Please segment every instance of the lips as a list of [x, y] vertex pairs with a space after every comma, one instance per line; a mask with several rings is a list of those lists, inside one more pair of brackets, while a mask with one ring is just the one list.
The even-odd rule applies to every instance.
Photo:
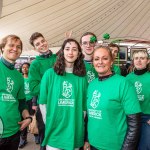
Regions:
[[68, 58], [72, 59], [73, 58], [75, 57], [73, 56], [68, 56]]

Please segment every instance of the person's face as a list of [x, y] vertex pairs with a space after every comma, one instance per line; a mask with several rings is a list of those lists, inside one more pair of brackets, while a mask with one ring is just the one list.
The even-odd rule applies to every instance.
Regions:
[[9, 38], [8, 37], [7, 42], [4, 48], [2, 48], [3, 53], [2, 56], [9, 62], [13, 63], [20, 57], [22, 50], [21, 46], [21, 42], [18, 38], [18, 40]]
[[144, 53], [138, 53], [134, 54], [133, 60], [135, 68], [138, 70], [140, 70], [145, 69], [149, 61], [146, 54]]
[[83, 36], [82, 39], [81, 47], [82, 49], [82, 53], [85, 55], [92, 55], [94, 50], [95, 44], [95, 42], [93, 43], [90, 42], [90, 38], [94, 35], [85, 35], [87, 36]]
[[114, 60], [116, 58], [119, 51], [117, 47], [110, 47]]
[[46, 40], [44, 39], [46, 38], [41, 37], [37, 37], [39, 38], [35, 39], [33, 43], [34, 45], [35, 51], [36, 49], [39, 53], [43, 54], [41, 53], [44, 53], [48, 52], [48, 44]]
[[28, 74], [29, 66], [26, 64], [25, 63], [22, 67], [22, 73], [24, 74]]
[[79, 52], [77, 44], [74, 42], [69, 42], [65, 45], [64, 50], [64, 55], [66, 67], [72, 67], [77, 58], [78, 58]]
[[111, 70], [111, 66], [113, 63], [112, 59], [109, 53], [106, 49], [102, 48], [100, 48], [96, 50], [95, 51], [93, 55], [93, 63], [94, 67], [98, 73], [100, 77], [101, 76], [105, 76], [108, 75], [112, 73]]

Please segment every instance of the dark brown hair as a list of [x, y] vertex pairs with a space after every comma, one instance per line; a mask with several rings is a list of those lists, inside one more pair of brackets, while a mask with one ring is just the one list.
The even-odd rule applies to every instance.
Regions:
[[0, 48], [2, 53], [3, 53], [2, 50], [2, 48], [4, 48], [9, 38], [12, 40], [17, 40], [15, 41], [19, 40], [21, 45], [21, 51], [23, 47], [23, 44], [21, 40], [18, 36], [11, 34], [13, 35], [8, 35], [3, 38], [0, 43]]
[[35, 40], [40, 37], [44, 37], [43, 38], [45, 37], [41, 34], [42, 33], [36, 32], [32, 34], [29, 41], [32, 46], [34, 47], [34, 43], [33, 45], [34, 41]]
[[120, 47], [116, 44], [115, 43], [111, 43], [107, 45], [110, 47], [117, 47], [118, 49], [118, 53], [120, 51]]
[[82, 53], [81, 48], [78, 42], [74, 39], [68, 38], [70, 39], [66, 39], [63, 43], [61, 48], [57, 54], [58, 54], [56, 63], [55, 63], [54, 67], [54, 71], [59, 75], [64, 75], [65, 71], [65, 62], [64, 53], [64, 49], [67, 43], [71, 42], [75, 42], [77, 45], [79, 51], [79, 55], [77, 59], [75, 60], [73, 68], [73, 74], [77, 75], [78, 76], [84, 76], [86, 75], [86, 71], [83, 59], [84, 57], [84, 55]]
[[91, 35], [95, 37], [96, 37], [96, 41], [94, 42], [97, 42], [97, 37], [94, 33], [90, 32], [86, 32], [81, 36], [80, 41], [80, 45], [82, 42], [82, 38], [87, 35]]

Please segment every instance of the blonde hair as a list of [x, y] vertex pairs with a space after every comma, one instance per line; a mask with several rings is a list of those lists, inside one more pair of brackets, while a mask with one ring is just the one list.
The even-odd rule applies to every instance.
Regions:
[[148, 60], [149, 56], [148, 51], [144, 49], [138, 49], [140, 50], [136, 50], [133, 52], [132, 59], [133, 61], [134, 59], [136, 54], [139, 54], [147, 58]]
[[[110, 57], [113, 62], [113, 56], [109, 47], [110, 46], [98, 45], [97, 45], [94, 50], [93, 54], [94, 54], [95, 51], [99, 49], [103, 49], [107, 50]], [[95, 55], [93, 55], [93, 56], [94, 56]]]

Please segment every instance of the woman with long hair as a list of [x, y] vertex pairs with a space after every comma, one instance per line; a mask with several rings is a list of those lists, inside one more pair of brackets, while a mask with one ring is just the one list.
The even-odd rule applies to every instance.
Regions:
[[40, 93], [40, 97], [39, 102], [42, 113], [43, 119], [45, 123], [46, 129], [43, 145], [46, 145], [46, 150], [59, 150], [63, 149], [70, 150], [79, 149], [79, 147], [83, 146], [84, 140], [84, 117], [83, 112], [86, 108], [85, 102], [86, 98], [87, 83], [86, 72], [80, 45], [76, 40], [72, 39], [68, 39], [64, 41], [64, 42], [59, 52], [58, 53], [57, 60], [53, 68], [48, 70], [44, 75], [42, 79]]

